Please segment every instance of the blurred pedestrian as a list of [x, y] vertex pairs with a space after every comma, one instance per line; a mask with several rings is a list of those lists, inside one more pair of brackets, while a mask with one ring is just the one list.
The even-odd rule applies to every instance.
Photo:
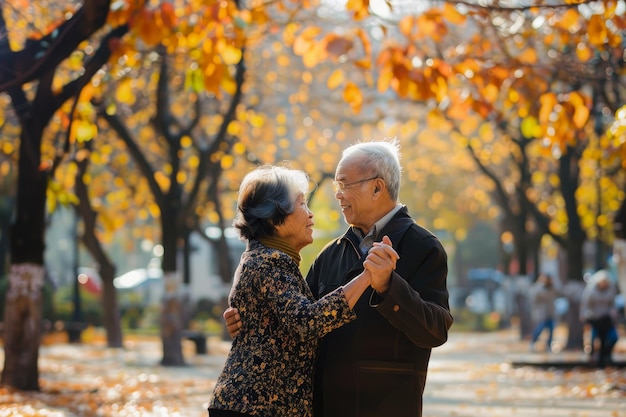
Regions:
[[536, 281], [531, 287], [529, 292], [531, 307], [531, 315], [533, 320], [534, 326], [531, 338], [530, 349], [535, 351], [535, 345], [544, 331], [547, 331], [547, 339], [545, 345], [545, 351], [552, 351], [552, 344], [556, 319], [555, 314], [556, 314], [555, 301], [562, 294], [554, 285], [551, 275], [543, 273], [538, 276]]
[[[604, 270], [599, 270], [592, 275], [583, 292], [580, 307], [580, 317], [583, 322], [590, 324], [592, 331], [599, 340], [600, 344], [597, 363], [599, 367], [603, 367], [612, 363], [612, 352], [617, 340], [615, 329], [615, 320], [617, 316], [617, 311], [615, 305], [615, 299], [617, 292], [615, 285], [611, 282], [608, 271]], [[594, 342], [594, 338], [592, 338], [592, 345]]]

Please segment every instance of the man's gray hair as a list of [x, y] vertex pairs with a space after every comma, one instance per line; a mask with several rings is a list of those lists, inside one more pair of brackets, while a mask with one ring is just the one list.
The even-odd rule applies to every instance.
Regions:
[[388, 189], [390, 196], [394, 201], [398, 201], [401, 178], [400, 151], [400, 147], [397, 138], [376, 141], [360, 142], [352, 145], [345, 149], [342, 154], [342, 161], [356, 156], [363, 157], [363, 169], [366, 173], [365, 176], [376, 176], [383, 179]]

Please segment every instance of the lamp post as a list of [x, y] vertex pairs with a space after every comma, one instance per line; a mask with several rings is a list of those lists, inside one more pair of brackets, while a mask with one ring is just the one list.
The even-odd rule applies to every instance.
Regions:
[[72, 281], [73, 283], [72, 301], [73, 309], [70, 322], [66, 323], [66, 331], [68, 335], [68, 341], [71, 343], [81, 343], [81, 334], [84, 326], [80, 289], [79, 256], [79, 243], [78, 228], [79, 216], [75, 211], [74, 216], [73, 228], [74, 244], [73, 269], [74, 277]]

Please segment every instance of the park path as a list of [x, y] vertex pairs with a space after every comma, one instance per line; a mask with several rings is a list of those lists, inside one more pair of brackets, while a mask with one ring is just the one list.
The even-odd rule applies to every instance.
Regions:
[[[542, 368], [541, 361], [580, 360], [582, 353], [529, 354], [528, 343], [520, 341], [514, 329], [488, 333], [451, 333], [448, 343], [433, 350], [424, 403], [424, 417], [626, 417], [626, 368], [599, 369], [574, 367]], [[160, 340], [153, 338], [126, 339], [124, 349], [108, 349], [95, 338], [82, 344], [56, 343], [42, 346], [40, 353], [41, 393], [13, 392], [5, 388], [0, 390], [0, 417], [206, 417], [206, 406], [216, 378], [224, 362], [230, 343], [216, 338], [209, 339], [209, 355], [196, 355], [192, 344], [185, 342], [184, 348], [188, 367], [162, 367], [158, 365], [160, 358]], [[626, 341], [621, 338], [617, 358], [626, 358]], [[524, 362], [535, 365], [513, 366]]]
[[[578, 366], [587, 358], [582, 352], [531, 353], [527, 341], [520, 341], [519, 333], [513, 329], [490, 333], [452, 333], [448, 342], [443, 346], [433, 350], [424, 401], [424, 417], [542, 417], [626, 417], [626, 368], [607, 368], [603, 370]], [[616, 350], [615, 359], [623, 361], [626, 357], [626, 340], [622, 338]], [[546, 363], [558, 363], [559, 367], [544, 367]]]

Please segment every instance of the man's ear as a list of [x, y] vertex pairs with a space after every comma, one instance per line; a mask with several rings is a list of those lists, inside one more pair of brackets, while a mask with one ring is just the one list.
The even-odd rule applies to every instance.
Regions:
[[382, 187], [381, 183], [381, 179], [377, 178], [375, 181], [375, 184], [374, 193], [377, 193], [381, 191]]

